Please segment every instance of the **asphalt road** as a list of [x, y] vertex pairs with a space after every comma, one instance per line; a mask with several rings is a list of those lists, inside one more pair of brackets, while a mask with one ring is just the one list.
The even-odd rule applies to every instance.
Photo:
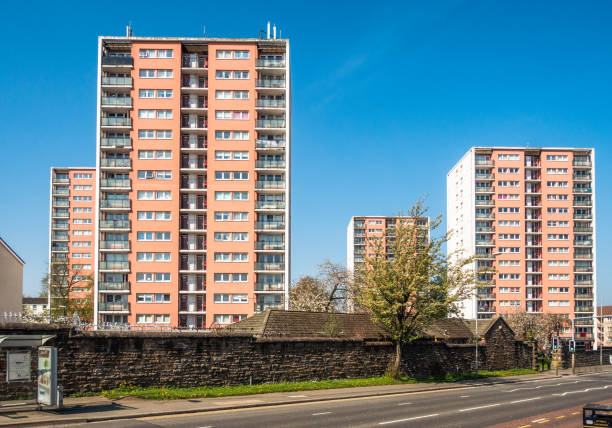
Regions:
[[334, 401], [283, 405], [270, 407], [209, 412], [203, 413], [143, 418], [77, 425], [69, 425], [84, 427], [138, 428], [169, 427], [202, 428], [261, 426], [266, 427], [399, 427], [406, 426], [423, 427], [484, 427], [516, 421], [548, 412], [561, 415], [563, 409], [575, 408], [589, 402], [606, 401], [612, 399], [612, 374], [600, 374], [591, 376], [567, 377], [511, 384], [487, 385], [448, 390], [374, 397], [351, 398]]

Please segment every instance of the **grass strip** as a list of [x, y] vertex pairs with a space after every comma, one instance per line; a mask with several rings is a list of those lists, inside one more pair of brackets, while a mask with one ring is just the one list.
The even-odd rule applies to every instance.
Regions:
[[[278, 392], [289, 392], [330, 389], [402, 384], [425, 383], [445, 383], [471, 379], [535, 374], [539, 372], [528, 369], [513, 369], [498, 371], [480, 371], [477, 377], [472, 373], [447, 375], [439, 377], [431, 377], [422, 379], [408, 378], [396, 379], [384, 376], [368, 378], [295, 382], [271, 383], [252, 385], [222, 386], [205, 386], [188, 388], [168, 387], [143, 387], [124, 385], [114, 389], [102, 391], [101, 395], [111, 399], [116, 399], [129, 396], [138, 398], [160, 400], [221, 397], [247, 395]], [[86, 393], [72, 395], [73, 397], [90, 395]]]

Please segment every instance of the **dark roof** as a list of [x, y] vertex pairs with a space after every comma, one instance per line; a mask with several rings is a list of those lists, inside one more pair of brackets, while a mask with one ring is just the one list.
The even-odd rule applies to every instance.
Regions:
[[48, 303], [48, 298], [46, 297], [23, 297], [22, 299], [22, 303], [25, 304], [44, 304]]
[[[504, 319], [503, 317], [498, 317], [490, 319], [478, 319], [478, 336], [482, 338], [488, 333], [491, 328], [501, 322], [509, 329], [514, 333], [512, 329]], [[468, 320], [464, 320], [474, 335], [476, 334], [476, 320], [472, 319]]]
[[598, 306], [597, 309], [597, 315], [612, 316], [612, 306]]
[[448, 319], [444, 319], [438, 320], [431, 325], [424, 329], [423, 334], [427, 337], [434, 337], [441, 340], [446, 339], [452, 340], [453, 339], [470, 339], [474, 337], [472, 332], [464, 320], [456, 318], [450, 318]]
[[238, 333], [249, 333], [262, 338], [269, 337], [316, 338], [374, 339], [383, 339], [385, 335], [384, 331], [375, 325], [371, 320], [369, 315], [364, 313], [351, 314], [316, 312], [269, 310], [226, 327], [230, 330]]

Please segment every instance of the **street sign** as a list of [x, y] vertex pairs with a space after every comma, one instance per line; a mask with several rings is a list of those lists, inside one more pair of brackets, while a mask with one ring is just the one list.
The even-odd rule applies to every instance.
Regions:
[[53, 347], [38, 347], [38, 390], [37, 399], [38, 403], [51, 406], [56, 405], [57, 397], [57, 349]]
[[31, 351], [7, 351], [7, 382], [26, 382], [31, 380]]

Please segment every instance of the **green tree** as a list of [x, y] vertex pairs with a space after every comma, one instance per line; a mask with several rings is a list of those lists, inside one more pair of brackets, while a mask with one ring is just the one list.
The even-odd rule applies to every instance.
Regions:
[[388, 239], [385, 247], [381, 239], [369, 240], [374, 252], [370, 255], [366, 255], [364, 264], [358, 268], [356, 282], [358, 286], [357, 300], [371, 315], [373, 321], [388, 333], [395, 346], [395, 357], [388, 370], [393, 377], [399, 377], [402, 354], [402, 346], [420, 337], [420, 332], [436, 320], [459, 313], [460, 303], [471, 295], [475, 278], [472, 270], [473, 258], [465, 258], [460, 254], [446, 254], [444, 246], [450, 236], [448, 232], [436, 237], [432, 236], [441, 225], [442, 217], [438, 216], [425, 226], [421, 220], [425, 219], [428, 211], [420, 199], [396, 227], [394, 239]]
[[[41, 296], [46, 297], [49, 290], [51, 291], [51, 304], [49, 312], [52, 319], [56, 319], [60, 317], [72, 317], [76, 315], [84, 322], [93, 322], [93, 282], [91, 278], [84, 281], [80, 270], [74, 271], [70, 269], [68, 259], [52, 260], [51, 271], [41, 279]], [[75, 298], [70, 294], [76, 285], [83, 290], [85, 298]]]

